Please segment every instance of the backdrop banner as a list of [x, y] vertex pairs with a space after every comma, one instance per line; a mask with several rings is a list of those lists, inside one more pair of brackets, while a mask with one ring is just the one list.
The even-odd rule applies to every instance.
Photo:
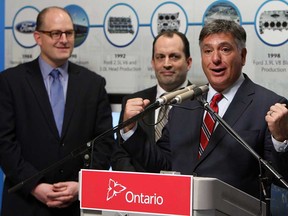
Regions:
[[283, 0], [269, 1], [258, 0], [228, 1], [216, 1], [208, 0], [204, 1], [190, 0], [167, 1], [161, 0], [126, 0], [120, 1], [110, 0], [58, 1], [54, 0], [48, 1], [30, 1], [26, 0], [18, 1], [6, 1], [6, 11], [10, 12], [5, 14], [5, 68], [15, 66], [20, 63], [28, 61], [37, 57], [39, 53], [39, 49], [36, 45], [32, 34], [35, 28], [35, 19], [40, 10], [48, 6], [55, 5], [66, 8], [72, 16], [77, 33], [75, 47], [71, 60], [92, 70], [106, 77], [108, 93], [131, 93], [152, 86], [157, 82], [151, 65], [152, 41], [159, 32], [169, 29], [180, 31], [186, 34], [191, 44], [191, 54], [194, 61], [188, 77], [193, 83], [200, 84], [207, 83], [201, 67], [200, 54], [198, 42], [199, 32], [204, 24], [216, 18], [229, 19], [241, 24], [247, 32], [247, 46], [248, 50], [247, 61], [242, 71], [249, 75], [252, 80], [287, 97], [288, 93], [286, 89], [288, 77], [288, 29], [287, 25], [288, 17], [288, 2]]

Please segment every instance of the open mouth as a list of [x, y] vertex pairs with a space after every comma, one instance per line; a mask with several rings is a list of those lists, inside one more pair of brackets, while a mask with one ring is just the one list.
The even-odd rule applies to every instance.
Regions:
[[219, 73], [224, 71], [226, 69], [224, 68], [217, 68], [215, 69], [210, 69], [214, 72]]

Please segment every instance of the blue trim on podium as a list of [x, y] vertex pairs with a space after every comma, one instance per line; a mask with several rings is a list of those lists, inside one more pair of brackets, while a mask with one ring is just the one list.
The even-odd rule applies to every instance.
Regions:
[[[4, 43], [4, 36], [5, 12], [5, 0], [1, 1], [0, 2], [0, 37], [0, 56], [2, 56], [2, 58], [0, 58], [0, 70], [1, 72], [4, 68], [4, 57], [5, 59], [4, 50], [5, 50]], [[0, 213], [1, 211], [2, 199], [3, 181], [3, 173], [0, 167]]]
[[277, 215], [287, 215], [288, 211], [288, 190], [284, 188], [280, 187], [276, 185], [272, 184], [271, 191], [271, 200], [270, 204], [271, 208], [271, 214], [276, 216]]
[[2, 202], [2, 198], [3, 184], [3, 180], [4, 176], [3, 178], [3, 173], [1, 169], [0, 170], [0, 213], [1, 211]]
[[1, 13], [0, 20], [0, 56], [4, 57], [3, 58], [0, 58], [0, 70], [1, 72], [4, 68], [4, 58], [5, 58], [4, 51], [5, 50], [4, 43], [4, 35], [5, 13], [5, 1], [0, 1], [0, 15]]

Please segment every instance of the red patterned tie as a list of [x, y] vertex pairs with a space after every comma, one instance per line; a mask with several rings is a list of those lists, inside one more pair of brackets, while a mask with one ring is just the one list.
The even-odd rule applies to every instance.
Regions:
[[[208, 142], [212, 133], [214, 129], [215, 123], [215, 121], [209, 112], [206, 112], [205, 119], [204, 117], [204, 121], [202, 124], [200, 138], [200, 143], [198, 157], [200, 158], [208, 144]], [[219, 93], [216, 93], [213, 97], [211, 101], [210, 106], [217, 114], [218, 112], [218, 103], [223, 97], [223, 95]]]

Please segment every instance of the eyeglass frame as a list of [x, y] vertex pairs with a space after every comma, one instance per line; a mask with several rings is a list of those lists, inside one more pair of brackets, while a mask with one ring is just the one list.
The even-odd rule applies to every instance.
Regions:
[[[50, 38], [54, 40], [58, 40], [63, 36], [61, 35], [65, 34], [66, 38], [73, 38], [71, 37], [75, 36], [75, 30], [73, 30], [63, 31], [65, 32], [58, 30], [47, 31], [43, 30], [35, 30], [41, 33], [45, 34], [50, 37], [52, 37]], [[59, 36], [57, 37], [54, 35], [53, 37], [53, 33], [59, 34]], [[69, 34], [70, 33], [72, 34]]]

